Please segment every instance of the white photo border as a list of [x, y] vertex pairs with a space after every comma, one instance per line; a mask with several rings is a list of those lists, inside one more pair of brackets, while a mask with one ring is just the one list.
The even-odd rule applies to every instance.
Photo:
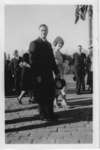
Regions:
[[[99, 42], [98, 44], [99, 39], [99, 35], [98, 18], [99, 4], [99, 0], [1, 0], [0, 3], [0, 19], [1, 17], [0, 26], [0, 57], [1, 55], [0, 64], [0, 84], [1, 82], [0, 91], [0, 133], [0, 139], [1, 147], [7, 149], [30, 149], [36, 148], [41, 149], [46, 149], [53, 148], [57, 149], [70, 148], [98, 148], [99, 146], [99, 135], [100, 131], [99, 129], [100, 117], [99, 113], [100, 113], [99, 90], [98, 82], [99, 80], [99, 68], [98, 64], [99, 60]], [[4, 88], [4, 60], [3, 55], [4, 57], [5, 41], [5, 6], [8, 5], [17, 5], [30, 5], [35, 4], [44, 5], [42, 4], [49, 5], [49, 4], [56, 5], [62, 5], [60, 4], [68, 5], [85, 4], [89, 4], [93, 5], [93, 37], [94, 55], [93, 63], [94, 75], [94, 85], [93, 104], [93, 143], [91, 144], [5, 144], [5, 132], [4, 134], [5, 128], [5, 107]]]

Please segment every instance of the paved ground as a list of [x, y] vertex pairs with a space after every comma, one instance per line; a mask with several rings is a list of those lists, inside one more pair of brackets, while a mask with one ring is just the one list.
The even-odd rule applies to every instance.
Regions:
[[[34, 103], [35, 104], [28, 104], [28, 99], [26, 96], [23, 100], [23, 105], [19, 105], [16, 98], [6, 98], [5, 102], [5, 139], [6, 144], [24, 144], [43, 143], [50, 144], [48, 143], [58, 144], [63, 143], [61, 144], [88, 143], [92, 143], [92, 136], [93, 132], [92, 121], [92, 96], [93, 95], [89, 94], [76, 95], [74, 91], [75, 84], [71, 79], [73, 78], [68, 76], [67, 80], [68, 81], [68, 86], [67, 91], [69, 91], [66, 97], [68, 104], [72, 107], [68, 110], [65, 108], [61, 108], [59, 109], [55, 107], [54, 110], [60, 117], [59, 116], [59, 121], [53, 122], [48, 122], [39, 120], [38, 108], [38, 104]], [[68, 79], [69, 77], [70, 79], [69, 81]]]

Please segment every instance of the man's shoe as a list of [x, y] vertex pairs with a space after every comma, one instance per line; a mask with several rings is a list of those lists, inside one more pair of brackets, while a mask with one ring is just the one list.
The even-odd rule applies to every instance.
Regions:
[[47, 117], [43, 116], [45, 115], [40, 115], [39, 119], [43, 121], [47, 121]]
[[29, 100], [29, 104], [34, 104], [36, 102], [34, 100], [30, 99]]
[[80, 95], [81, 94], [80, 91], [75, 92], [78, 94], [76, 95]]
[[46, 119], [49, 121], [58, 121], [59, 117], [57, 114], [54, 114]]

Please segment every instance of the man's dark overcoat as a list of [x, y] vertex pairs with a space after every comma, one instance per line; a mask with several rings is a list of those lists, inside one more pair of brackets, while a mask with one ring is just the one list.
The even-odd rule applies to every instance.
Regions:
[[[59, 73], [55, 60], [53, 52], [51, 45], [47, 40], [45, 41], [44, 41], [40, 38], [39, 38], [30, 43], [29, 51], [30, 63], [32, 68], [33, 84], [34, 91], [34, 95], [40, 105], [41, 109], [47, 109], [48, 113], [50, 114], [50, 111], [53, 112], [53, 102], [55, 95], [55, 90], [54, 73], [55, 75], [59, 74]], [[38, 78], [39, 77], [41, 78], [40, 82]], [[46, 110], [42, 110], [45, 111], [47, 111]]]
[[86, 56], [83, 52], [80, 56], [78, 53], [75, 53], [73, 56], [74, 67], [74, 71], [76, 79], [76, 90], [79, 91], [80, 91], [81, 87], [84, 89], [85, 89], [85, 79], [84, 81], [85, 77], [85, 60]]

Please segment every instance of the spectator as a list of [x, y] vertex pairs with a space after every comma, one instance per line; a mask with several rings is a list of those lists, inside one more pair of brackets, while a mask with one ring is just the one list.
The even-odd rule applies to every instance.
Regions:
[[86, 62], [87, 66], [87, 78], [88, 90], [90, 90], [92, 94], [93, 90], [93, 47], [90, 47], [89, 50], [89, 54], [87, 58], [87, 62], [86, 60], [87, 64]]
[[32, 78], [31, 67], [29, 63], [29, 54], [27, 53], [26, 52], [23, 56], [23, 61], [20, 65], [21, 67], [21, 92], [17, 99], [20, 104], [22, 104], [22, 99], [26, 92], [28, 92], [29, 95], [32, 100], [33, 96], [32, 98], [33, 94], [32, 96]]
[[21, 74], [20, 70], [21, 72], [19, 64], [21, 61], [22, 60], [20, 56], [19, 55], [18, 50], [15, 50], [14, 53], [14, 58], [11, 59], [11, 65], [10, 63], [11, 69], [11, 74], [13, 79], [14, 85], [14, 89], [13, 89], [16, 93], [17, 94], [21, 93], [20, 92], [20, 80]]

